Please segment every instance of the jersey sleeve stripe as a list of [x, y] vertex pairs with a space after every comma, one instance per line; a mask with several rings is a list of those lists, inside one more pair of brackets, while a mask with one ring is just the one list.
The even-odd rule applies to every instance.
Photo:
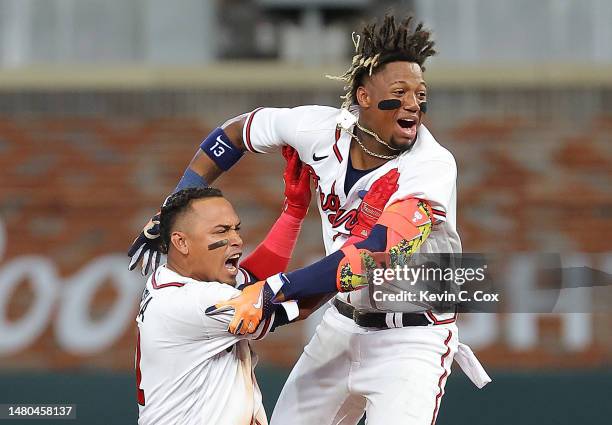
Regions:
[[432, 208], [432, 211], [434, 219], [438, 222], [442, 222], [446, 221], [446, 213], [444, 210], [437, 208]]
[[434, 223], [446, 222], [446, 217], [433, 214], [434, 219]]
[[260, 107], [252, 111], [247, 120], [247, 123], [245, 127], [245, 134], [244, 138], [245, 144], [248, 150], [254, 153], [261, 153], [254, 149], [252, 145], [251, 136], [251, 127], [253, 119], [256, 113], [262, 109], [264, 108]]

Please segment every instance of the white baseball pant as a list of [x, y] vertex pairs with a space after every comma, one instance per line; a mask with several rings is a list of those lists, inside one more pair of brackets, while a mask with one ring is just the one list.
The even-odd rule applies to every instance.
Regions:
[[271, 425], [355, 425], [366, 411], [367, 425], [387, 425], [392, 424], [431, 425], [435, 423], [445, 386], [458, 345], [458, 332], [455, 323], [433, 326], [409, 327], [379, 330], [369, 330], [359, 327], [351, 319], [341, 316], [333, 306], [328, 309], [285, 384], [271, 418]]

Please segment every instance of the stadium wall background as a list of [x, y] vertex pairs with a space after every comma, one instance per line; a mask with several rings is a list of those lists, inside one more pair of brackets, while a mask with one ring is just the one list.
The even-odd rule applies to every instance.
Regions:
[[[339, 87], [321, 76], [339, 70], [251, 64], [244, 68], [240, 63], [203, 69], [152, 69], [122, 68], [108, 71], [55, 69], [0, 73], [0, 243], [0, 375], [3, 382], [0, 401], [80, 401], [88, 423], [112, 423], [105, 414], [125, 412], [125, 423], [134, 423], [135, 407], [132, 376], [136, 302], [144, 281], [134, 273], [127, 273], [125, 250], [140, 227], [174, 185], [204, 134], [227, 118], [262, 105], [287, 106], [312, 103], [338, 105]], [[612, 241], [602, 236], [612, 234], [610, 175], [612, 168], [612, 83], [607, 69], [590, 68], [585, 71], [553, 66], [520, 70], [453, 68], [432, 70], [429, 76], [431, 91], [429, 126], [438, 139], [456, 155], [459, 169], [459, 227], [466, 251], [555, 251], [587, 260], [592, 266], [611, 271]], [[511, 423], [590, 423], [610, 415], [610, 407], [600, 398], [609, 393], [612, 361], [612, 315], [599, 313], [564, 319], [548, 315], [521, 322], [509, 315], [464, 320], [464, 337], [471, 341], [499, 384], [478, 394], [458, 371], [451, 378], [439, 423], [478, 423], [478, 417], [505, 418]], [[220, 184], [243, 218], [245, 238], [253, 247], [276, 217], [281, 201], [281, 157], [246, 158]], [[256, 347], [264, 364], [261, 373], [270, 411], [287, 371], [314, 327], [316, 318], [307, 324], [284, 329]], [[292, 266], [300, 266], [322, 255], [316, 208], [311, 209]], [[510, 401], [518, 394], [532, 402], [533, 411], [548, 413], [547, 418], [521, 418]], [[462, 404], [480, 405], [482, 410], [466, 412]], [[516, 334], [536, 335], [534, 340], [514, 340]], [[559, 394], [560, 387], [573, 388], [574, 394]], [[95, 400], [103, 397], [104, 409]]]

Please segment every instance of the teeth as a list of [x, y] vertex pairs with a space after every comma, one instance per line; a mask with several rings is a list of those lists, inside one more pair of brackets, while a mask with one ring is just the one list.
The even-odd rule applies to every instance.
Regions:
[[411, 128], [415, 123], [415, 121], [407, 119], [398, 119], [398, 123], [400, 126], [401, 127], [407, 129], [407, 128]]

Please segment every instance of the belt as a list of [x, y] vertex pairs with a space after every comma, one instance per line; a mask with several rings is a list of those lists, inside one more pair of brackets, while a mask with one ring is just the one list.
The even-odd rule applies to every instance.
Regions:
[[428, 326], [434, 324], [422, 313], [392, 313], [362, 312], [356, 309], [352, 306], [336, 298], [335, 297], [333, 304], [340, 314], [352, 320], [359, 326], [369, 328], [381, 328], [385, 329], [412, 326]]

